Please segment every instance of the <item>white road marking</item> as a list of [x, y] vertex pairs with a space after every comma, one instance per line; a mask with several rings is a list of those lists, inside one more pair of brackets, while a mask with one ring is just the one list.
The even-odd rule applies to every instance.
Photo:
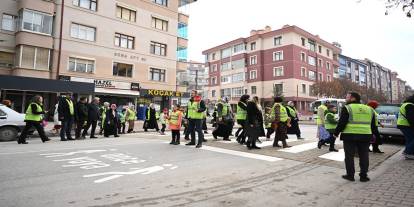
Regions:
[[317, 148], [317, 142], [310, 142], [312, 143], [307, 143], [294, 146], [292, 146], [292, 147], [279, 150], [278, 151], [286, 152], [291, 153], [298, 153], [313, 149]]
[[260, 160], [272, 162], [283, 160], [283, 159], [275, 157], [268, 156], [250, 153], [243, 152], [232, 150], [208, 146], [203, 146], [203, 147], [199, 149], [226, 154], [238, 156], [243, 157]]
[[344, 149], [339, 149], [338, 152], [330, 152], [323, 155], [319, 156], [321, 158], [330, 160], [339, 161], [343, 162], [345, 158]]

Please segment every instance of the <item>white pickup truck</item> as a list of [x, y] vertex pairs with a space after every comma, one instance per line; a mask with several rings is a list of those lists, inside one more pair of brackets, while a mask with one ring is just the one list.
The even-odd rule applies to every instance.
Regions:
[[19, 132], [21, 132], [25, 125], [24, 119], [26, 115], [17, 112], [13, 110], [2, 104], [0, 104], [0, 141], [12, 141], [16, 139]]

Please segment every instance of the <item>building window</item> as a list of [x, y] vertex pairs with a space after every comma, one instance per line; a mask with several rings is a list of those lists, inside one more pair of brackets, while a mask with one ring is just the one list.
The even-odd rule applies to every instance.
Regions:
[[309, 49], [314, 52], [316, 52], [316, 44], [314, 40], [308, 40], [309, 45]]
[[183, 62], [187, 62], [188, 55], [188, 51], [187, 48], [183, 47], [178, 47], [177, 50], [177, 60]]
[[301, 38], [302, 46], [306, 46], [306, 42], [305, 38]]
[[216, 90], [212, 90], [212, 97], [216, 97]]
[[232, 88], [231, 91], [231, 97], [241, 97], [244, 93], [245, 91], [243, 87], [240, 87], [236, 88]]
[[150, 53], [153, 54], [161, 56], [166, 56], [167, 46], [166, 44], [159, 43], [151, 41], [150, 49]]
[[273, 93], [274, 91], [274, 96], [279, 96], [283, 95], [283, 84], [274, 84]]
[[282, 38], [280, 35], [279, 37], [275, 37], [274, 40], [274, 46], [278, 46], [281, 45]]
[[52, 32], [52, 28], [53, 16], [51, 15], [46, 14], [25, 9], [20, 11], [19, 15], [20, 17], [19, 18], [21, 22], [21, 29], [26, 31], [30, 31], [37, 32], [50, 35]]
[[306, 77], [307, 72], [306, 74], [306, 68], [302, 67], [301, 70], [301, 77]]
[[245, 44], [242, 43], [242, 44], [235, 45], [233, 48], [233, 53], [238, 53], [244, 51], [245, 51], [245, 46], [246, 48]]
[[212, 77], [211, 80], [211, 85], [216, 85], [217, 83], [217, 78], [216, 77]]
[[310, 71], [309, 69], [308, 74], [309, 79], [315, 81], [316, 79], [316, 73], [314, 71]]
[[257, 56], [250, 56], [250, 65], [256, 65], [257, 63]]
[[242, 82], [244, 81], [244, 77], [245, 73], [236, 73], [238, 74], [233, 74], [231, 77], [231, 82], [233, 83]]
[[153, 0], [154, 3], [164, 6], [168, 7], [168, 0]]
[[319, 81], [323, 81], [323, 74], [321, 73], [319, 73], [318, 81], [319, 79]]
[[316, 66], [316, 58], [311, 56], [308, 56], [308, 64], [314, 66]]
[[318, 66], [322, 68], [323, 67], [323, 63], [322, 59], [318, 59]]
[[211, 67], [211, 72], [216, 72], [217, 70], [217, 64], [213, 64]]
[[250, 76], [250, 80], [253, 80], [257, 78], [257, 71], [255, 70], [251, 70], [249, 76]]
[[90, 27], [74, 23], [72, 23], [71, 26], [71, 37], [75, 38], [80, 39], [91, 41], [95, 41], [95, 38], [96, 28], [92, 27]]
[[284, 76], [284, 68], [282, 67], [276, 67], [274, 68], [273, 69], [273, 76], [275, 77]]
[[328, 57], [330, 57], [330, 50], [328, 48], [326, 51]]
[[178, 25], [178, 37], [185, 39], [188, 39], [188, 28], [187, 24], [179, 22]]
[[305, 94], [306, 94], [306, 90], [307, 92], [306, 88], [306, 84], [302, 84], [302, 93]]
[[221, 71], [224, 71], [232, 69], [231, 68], [231, 63], [229, 62], [225, 62], [227, 63], [222, 63], [221, 66]]
[[73, 72], [92, 73], [93, 73], [94, 69], [95, 61], [91, 60], [76, 58], [70, 57], [69, 59], [69, 63], [68, 70]]
[[216, 53], [212, 53], [212, 60], [215, 60], [216, 58]]
[[25, 68], [34, 69], [45, 70], [49, 70], [50, 56], [50, 50], [45, 48], [34, 47], [30, 46], [22, 45], [19, 50], [18, 53], [18, 58], [20, 67]]
[[136, 11], [117, 5], [116, 12], [117, 19], [118, 18], [123, 19], [128, 21], [135, 22], [136, 20]]
[[2, 19], [2, 30], [13, 31], [15, 31], [15, 16], [7, 14], [3, 14]]
[[221, 50], [221, 59], [223, 59], [231, 56], [232, 52], [232, 49], [231, 48], [228, 48]]
[[150, 68], [150, 78], [148, 78], [152, 81], [165, 82], [165, 80], [166, 70], [162, 69]]
[[302, 62], [306, 62], [306, 54], [303, 52], [301, 52], [301, 60]]
[[250, 50], [253, 50], [251, 51], [256, 50], [256, 42], [252, 42], [250, 45]]
[[168, 31], [168, 21], [164, 20], [154, 17], [152, 17], [152, 27], [160, 30], [167, 31]]
[[257, 87], [255, 86], [251, 86], [251, 94], [257, 94]]
[[274, 52], [273, 55], [273, 61], [279, 61], [283, 60], [283, 51], [276, 51], [278, 52]]
[[5, 67], [10, 68], [14, 66], [14, 54], [12, 53], [0, 51], [0, 67]]
[[121, 47], [124, 48], [133, 49], [134, 47], [134, 42], [135, 38], [131, 36], [126, 35], [118, 33], [115, 33], [115, 46]]
[[327, 75], [327, 81], [330, 82], [331, 82], [331, 76], [329, 75]]
[[132, 77], [133, 64], [128, 64], [115, 62], [113, 64], [113, 76], [128, 77]]
[[322, 53], [322, 46], [320, 44], [318, 47], [318, 52], [321, 53]]
[[97, 0], [73, 0], [73, 5], [83, 8], [93, 11], [96, 11], [97, 9]]
[[330, 62], [326, 62], [326, 67], [329, 72], [331, 68], [330, 66]]

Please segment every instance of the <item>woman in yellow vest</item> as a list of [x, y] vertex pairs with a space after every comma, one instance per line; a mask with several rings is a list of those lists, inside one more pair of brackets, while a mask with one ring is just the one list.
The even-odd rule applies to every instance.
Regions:
[[18, 140], [18, 144], [27, 144], [26, 139], [28, 131], [29, 130], [33, 127], [35, 127], [38, 132], [40, 137], [41, 137], [42, 142], [45, 142], [50, 140], [45, 134], [44, 129], [41, 125], [41, 121], [43, 120], [43, 114], [44, 116], [45, 112], [43, 109], [43, 99], [41, 96], [35, 95], [31, 103], [28, 107], [26, 111], [25, 119], [26, 125], [21, 134]]
[[127, 133], [129, 133], [133, 132], [134, 128], [134, 126], [136, 118], [136, 111], [135, 113], [134, 108], [133, 106], [129, 106], [126, 110], [125, 119], [127, 123], [128, 121], [128, 129]]
[[175, 105], [177, 106], [174, 106], [173, 110], [170, 115], [170, 116], [167, 117], [169, 125], [172, 135], [172, 139], [170, 143], [171, 144], [175, 145], [179, 145], [180, 143], [180, 131], [182, 123], [183, 113], [178, 109], [180, 109], [180, 105]]
[[405, 101], [400, 108], [400, 112], [399, 112], [397, 124], [399, 129], [401, 130], [405, 137], [405, 149], [403, 153], [406, 159], [413, 160], [414, 158], [414, 95], [408, 97]]
[[275, 96], [274, 101], [275, 102], [272, 108], [272, 117], [274, 121], [273, 122], [276, 127], [275, 131], [276, 133], [273, 145], [273, 147], [281, 147], [278, 143], [280, 140], [282, 143], [282, 147], [285, 148], [291, 147], [287, 144], [286, 139], [288, 138], [287, 133], [287, 128], [290, 127], [290, 119], [288, 116], [286, 107], [282, 106], [283, 98], [281, 97], [276, 97]]

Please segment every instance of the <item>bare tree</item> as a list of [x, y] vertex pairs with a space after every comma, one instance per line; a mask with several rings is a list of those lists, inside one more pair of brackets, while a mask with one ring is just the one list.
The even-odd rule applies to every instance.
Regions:
[[385, 15], [389, 15], [388, 14], [391, 9], [402, 8], [403, 12], [407, 14], [405, 15], [410, 18], [411, 18], [411, 13], [414, 9], [414, 0], [386, 0], [386, 10]]

